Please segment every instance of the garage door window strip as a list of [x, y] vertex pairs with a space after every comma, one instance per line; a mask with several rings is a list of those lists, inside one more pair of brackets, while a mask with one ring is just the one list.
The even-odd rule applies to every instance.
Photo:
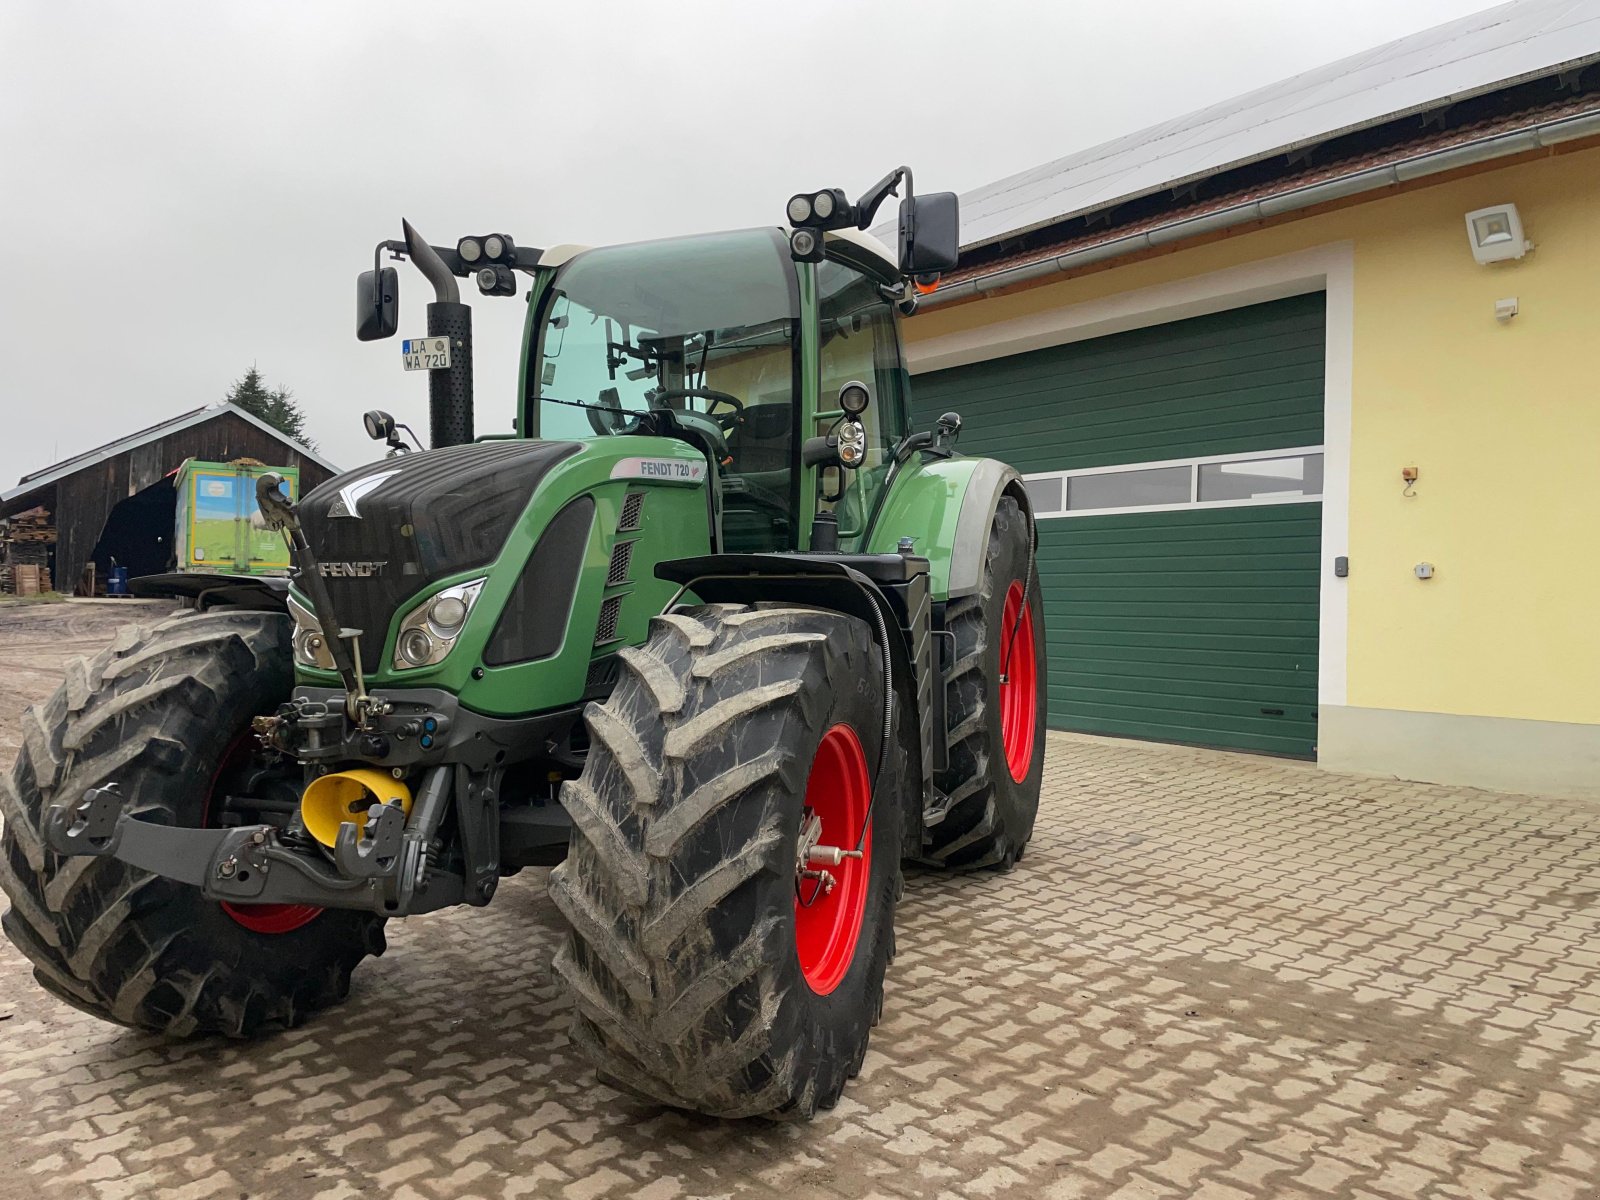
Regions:
[[1029, 474], [1024, 478], [1037, 518], [1045, 518], [1203, 508], [1236, 507], [1321, 501], [1323, 488], [1323, 452], [1320, 446], [1242, 454], [1220, 455]]

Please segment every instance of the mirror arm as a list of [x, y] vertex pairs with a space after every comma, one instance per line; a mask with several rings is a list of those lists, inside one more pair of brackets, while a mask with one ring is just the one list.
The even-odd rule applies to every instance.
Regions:
[[806, 467], [821, 466], [825, 467], [840, 465], [838, 456], [836, 436], [830, 433], [805, 439], [802, 445], [802, 465]]
[[864, 231], [870, 227], [877, 210], [888, 196], [895, 193], [900, 181], [904, 179], [907, 190], [907, 199], [913, 195], [912, 184], [912, 173], [909, 167], [903, 165], [894, 169], [865, 193], [857, 202], [857, 227]]

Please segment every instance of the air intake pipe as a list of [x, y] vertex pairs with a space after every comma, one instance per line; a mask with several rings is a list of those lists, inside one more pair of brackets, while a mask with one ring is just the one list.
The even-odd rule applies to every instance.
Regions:
[[473, 442], [474, 436], [471, 306], [461, 302], [455, 277], [440, 256], [408, 222], [402, 221], [409, 256], [435, 289], [436, 300], [427, 305], [427, 332], [429, 336], [449, 338], [450, 367], [430, 370], [429, 377], [430, 445], [435, 448]]

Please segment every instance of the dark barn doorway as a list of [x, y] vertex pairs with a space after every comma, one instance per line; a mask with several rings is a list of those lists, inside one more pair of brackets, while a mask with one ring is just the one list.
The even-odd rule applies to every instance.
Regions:
[[172, 569], [174, 558], [174, 538], [177, 492], [170, 477], [164, 478], [118, 503], [108, 517], [90, 557], [95, 564], [97, 579], [104, 580], [113, 564], [127, 568], [130, 577], [161, 573]]

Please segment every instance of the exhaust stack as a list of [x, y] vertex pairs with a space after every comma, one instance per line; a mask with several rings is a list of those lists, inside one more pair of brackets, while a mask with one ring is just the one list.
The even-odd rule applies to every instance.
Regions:
[[474, 440], [472, 342], [470, 306], [461, 301], [455, 277], [441, 257], [407, 221], [402, 221], [407, 250], [412, 260], [434, 288], [437, 298], [427, 306], [427, 332], [430, 337], [447, 337], [450, 343], [450, 367], [429, 371], [430, 444], [433, 448], [468, 443]]

